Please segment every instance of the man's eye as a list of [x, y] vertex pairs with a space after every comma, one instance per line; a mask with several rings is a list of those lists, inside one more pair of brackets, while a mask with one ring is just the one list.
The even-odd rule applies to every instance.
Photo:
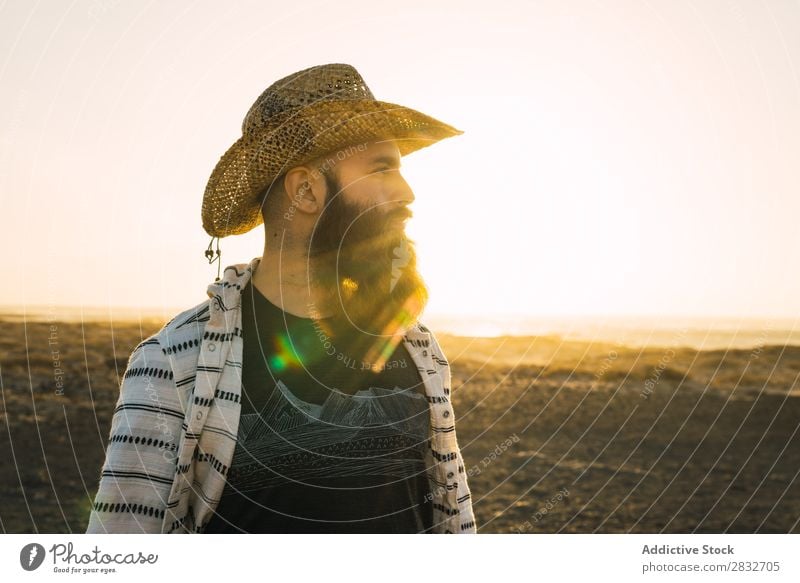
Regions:
[[378, 172], [383, 172], [390, 171], [391, 169], [391, 167], [381, 167], [376, 170], [376, 174]]

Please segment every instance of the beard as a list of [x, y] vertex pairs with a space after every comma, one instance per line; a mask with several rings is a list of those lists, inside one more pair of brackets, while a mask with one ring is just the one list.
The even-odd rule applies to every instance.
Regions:
[[[428, 291], [424, 281], [417, 269], [416, 253], [413, 242], [405, 234], [403, 223], [393, 220], [409, 216], [407, 209], [402, 208], [387, 212], [376, 206], [364, 208], [346, 201], [338, 179], [325, 174], [330, 200], [320, 217], [309, 244], [310, 278], [316, 289], [323, 295], [321, 310], [331, 315], [321, 321], [334, 338], [347, 338], [350, 342], [361, 333], [365, 348], [389, 357], [405, 331], [416, 323], [428, 300]], [[382, 360], [373, 354], [369, 362]]]

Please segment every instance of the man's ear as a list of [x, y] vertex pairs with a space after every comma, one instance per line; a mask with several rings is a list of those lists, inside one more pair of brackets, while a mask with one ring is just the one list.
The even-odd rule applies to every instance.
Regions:
[[284, 180], [284, 188], [290, 207], [300, 212], [315, 214], [322, 211], [326, 198], [326, 184], [321, 175], [309, 166], [299, 166], [288, 171]]

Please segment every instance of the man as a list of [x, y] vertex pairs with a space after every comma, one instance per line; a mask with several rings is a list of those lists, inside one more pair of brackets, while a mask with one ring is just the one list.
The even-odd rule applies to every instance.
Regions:
[[107, 453], [87, 532], [221, 533], [226, 532], [401, 532], [474, 533], [476, 529], [464, 464], [456, 439], [448, 363], [434, 335], [418, 319], [427, 300], [427, 290], [416, 268], [415, 249], [403, 230], [414, 194], [399, 172], [400, 157], [461, 131], [411, 109], [376, 100], [357, 71], [346, 64], [327, 64], [299, 71], [273, 84], [259, 98], [245, 117], [242, 137], [225, 153], [212, 173], [203, 201], [203, 225], [212, 238], [245, 232], [264, 222], [265, 253], [248, 264], [231, 265], [207, 288], [208, 300], [175, 316], [161, 330], [138, 345], [130, 357], [113, 417]]

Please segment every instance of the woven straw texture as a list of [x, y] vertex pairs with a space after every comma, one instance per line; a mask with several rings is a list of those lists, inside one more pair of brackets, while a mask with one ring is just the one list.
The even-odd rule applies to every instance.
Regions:
[[353, 145], [388, 139], [396, 140], [401, 156], [406, 155], [448, 137], [459, 135], [464, 132], [413, 109], [392, 103], [376, 100], [359, 73], [351, 65], [334, 63], [307, 68], [292, 74], [274, 83], [263, 92], [249, 110], [242, 124], [242, 135], [222, 156], [212, 172], [205, 191], [202, 206], [203, 229], [213, 237], [224, 237], [248, 232], [262, 223], [262, 219], [258, 196], [274, 179], [291, 168]]

